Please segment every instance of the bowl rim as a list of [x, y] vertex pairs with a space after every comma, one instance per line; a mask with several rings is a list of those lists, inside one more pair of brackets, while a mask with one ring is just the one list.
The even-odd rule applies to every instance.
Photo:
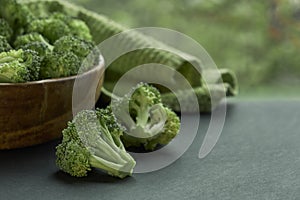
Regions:
[[105, 63], [104, 59], [102, 55], [100, 55], [99, 64], [95, 66], [89, 70], [83, 73], [78, 74], [76, 75], [64, 77], [58, 78], [43, 79], [43, 80], [32, 81], [21, 83], [0, 83], [0, 87], [3, 86], [19, 86], [36, 85], [49, 83], [58, 82], [62, 82], [71, 80], [75, 80], [77, 78], [83, 77], [93, 73], [98, 70], [100, 70], [103, 68], [105, 68]]

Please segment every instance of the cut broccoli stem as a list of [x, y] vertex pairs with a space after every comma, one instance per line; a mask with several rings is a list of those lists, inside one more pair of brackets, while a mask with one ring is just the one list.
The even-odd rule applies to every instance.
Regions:
[[11, 62], [16, 60], [16, 58], [11, 56], [6, 56], [8, 57], [0, 58], [0, 63], [6, 63]]
[[[129, 175], [127, 174], [130, 174], [130, 171], [126, 171], [128, 170], [130, 166], [128, 167], [113, 163], [108, 162], [105, 160], [96, 156], [91, 156], [89, 160], [91, 165], [95, 167], [96, 168], [101, 169], [105, 171], [109, 174], [113, 176], [117, 176], [118, 177], [123, 178]], [[106, 164], [103, 164], [104, 163]]]
[[5, 76], [7, 75], [0, 74], [0, 83], [12, 83], [11, 79], [7, 77], [11, 77], [9, 76]]
[[[148, 121], [149, 117], [149, 107], [143, 102], [138, 102], [142, 105], [139, 106], [140, 108], [141, 109], [137, 109], [138, 114], [136, 114], [140, 117], [136, 118], [136, 125], [138, 126], [145, 127]], [[138, 105], [137, 106], [138, 108]]]
[[116, 95], [110, 92], [106, 89], [103, 87], [101, 89], [101, 92], [107, 96], [108, 96], [113, 99], [116, 100], [120, 99], [121, 98]]
[[146, 150], [154, 150], [159, 145], [166, 145], [176, 136], [179, 131], [180, 123], [179, 117], [172, 111], [161, 103], [161, 96], [158, 90], [152, 86], [144, 83], [140, 83], [135, 87], [131, 91], [121, 98], [112, 101], [112, 108], [114, 108], [113, 116], [115, 115], [116, 120], [119, 125], [126, 128], [121, 138], [121, 139], [125, 147], [135, 147], [144, 146]]

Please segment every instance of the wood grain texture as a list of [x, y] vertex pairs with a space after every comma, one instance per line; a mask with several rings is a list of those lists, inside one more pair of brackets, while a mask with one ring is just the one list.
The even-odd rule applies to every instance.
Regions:
[[90, 89], [91, 90], [96, 88], [97, 91], [90, 91], [86, 90], [82, 92], [81, 96], [95, 92], [95, 101], [100, 97], [100, 92], [104, 77], [103, 75], [104, 67], [102, 63], [100, 65], [82, 75], [56, 79], [52, 79], [40, 81], [21, 84], [0, 84], [0, 149], [8, 149], [17, 148], [35, 145], [61, 137], [61, 132], [66, 126], [68, 121], [72, 119], [72, 107], [73, 87], [76, 79], [82, 81], [86, 80], [98, 83], [96, 87]]

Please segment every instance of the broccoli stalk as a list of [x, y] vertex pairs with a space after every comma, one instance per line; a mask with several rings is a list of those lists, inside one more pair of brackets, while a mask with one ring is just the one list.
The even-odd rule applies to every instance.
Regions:
[[147, 150], [154, 150], [159, 145], [166, 145], [176, 136], [179, 131], [180, 125], [180, 119], [173, 111], [163, 105], [161, 101], [161, 97], [159, 91], [154, 87], [144, 83], [141, 83], [136, 86], [131, 93], [129, 93], [123, 97], [113, 100], [112, 106], [117, 123], [118, 123], [125, 128], [124, 134], [121, 137], [123, 144], [127, 147], [136, 147], [143, 146]]
[[62, 143], [57, 146], [56, 151], [57, 160], [56, 161], [58, 167], [65, 172], [73, 176], [80, 177], [87, 176], [87, 173], [93, 168], [97, 168], [105, 171], [110, 175], [122, 178], [131, 175], [134, 167], [136, 163], [132, 157], [126, 151], [120, 140], [120, 136], [122, 135], [122, 130], [115, 124], [114, 119], [109, 108], [97, 110], [96, 113], [93, 111], [81, 111], [74, 117], [73, 121], [68, 123], [68, 127], [63, 132], [63, 138]]
[[25, 51], [21, 50], [15, 51], [17, 50], [10, 50], [12, 51], [0, 53], [0, 82], [11, 83], [19, 83], [26, 82], [32, 80], [37, 80], [40, 64], [40, 58], [38, 57], [36, 52], [28, 50]]

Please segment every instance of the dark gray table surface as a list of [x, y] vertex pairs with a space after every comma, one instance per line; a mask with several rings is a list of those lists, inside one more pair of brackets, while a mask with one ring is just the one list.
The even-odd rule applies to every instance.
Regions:
[[201, 116], [200, 128], [197, 137], [186, 153], [173, 164], [161, 170], [145, 174], [135, 174], [129, 178], [121, 180], [110, 177], [98, 171], [93, 172], [86, 178], [74, 178], [59, 171], [55, 165], [54, 149], [58, 141], [28, 148], [6, 151], [0, 151], [0, 200], [36, 199], [40, 200], [67, 199], [75, 200], [80, 199], [98, 200], [103, 199], [153, 200], [168, 199], [176, 200], [187, 199], [223, 199], [247, 199], [251, 200], [262, 199], [300, 199], [300, 101], [234, 101], [229, 103], [225, 126], [217, 144], [211, 153], [204, 159], [198, 159], [198, 154], [209, 120], [209, 115]]

